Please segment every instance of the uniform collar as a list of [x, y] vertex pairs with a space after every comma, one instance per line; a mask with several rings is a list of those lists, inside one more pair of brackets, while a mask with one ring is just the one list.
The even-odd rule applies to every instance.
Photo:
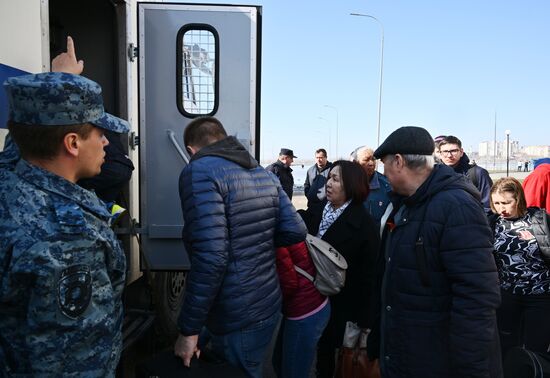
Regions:
[[37, 166], [31, 164], [24, 159], [20, 159], [15, 168], [15, 172], [20, 178], [43, 191], [49, 192], [78, 204], [82, 207], [93, 213], [98, 217], [103, 218], [107, 221], [111, 218], [110, 214], [105, 203], [99, 199], [95, 193], [87, 190], [69, 181], [62, 177], [52, 173]]

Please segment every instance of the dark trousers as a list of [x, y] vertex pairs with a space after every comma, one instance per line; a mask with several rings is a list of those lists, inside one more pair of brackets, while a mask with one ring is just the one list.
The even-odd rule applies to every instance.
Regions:
[[342, 346], [344, 332], [347, 320], [356, 321], [352, 316], [349, 316], [348, 311], [343, 310], [333, 296], [331, 302], [332, 310], [329, 321], [322, 334], [317, 346], [316, 378], [330, 378], [334, 377], [336, 349]]
[[325, 329], [325, 333], [321, 337], [318, 343], [317, 350], [316, 377], [321, 378], [331, 378], [334, 376], [336, 352], [337, 347], [338, 348], [342, 346], [343, 331], [339, 340], [335, 337], [333, 328], [326, 331], [328, 327], [333, 327], [336, 325], [329, 323]]
[[515, 295], [502, 290], [502, 303], [497, 312], [498, 325], [501, 344], [502, 355], [505, 356], [511, 348], [520, 346], [535, 352], [547, 353], [550, 343], [550, 295]]

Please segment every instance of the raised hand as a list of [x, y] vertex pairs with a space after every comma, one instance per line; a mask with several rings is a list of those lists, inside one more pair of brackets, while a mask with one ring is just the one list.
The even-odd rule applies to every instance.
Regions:
[[62, 72], [76, 74], [80, 75], [83, 72], [84, 64], [83, 60], [78, 60], [77, 62], [75, 51], [74, 43], [72, 38], [69, 35], [67, 38], [67, 51], [60, 54], [55, 57], [52, 61], [51, 68], [52, 72]]

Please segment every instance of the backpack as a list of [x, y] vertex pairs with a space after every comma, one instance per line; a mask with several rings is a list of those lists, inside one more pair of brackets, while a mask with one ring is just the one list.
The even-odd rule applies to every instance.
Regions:
[[334, 295], [340, 292], [345, 283], [347, 263], [344, 257], [333, 247], [325, 241], [308, 233], [305, 241], [310, 255], [316, 270], [315, 278], [298, 266], [294, 265], [296, 271], [311, 281], [320, 293], [326, 296]]
[[472, 164], [468, 170], [467, 169], [466, 175], [475, 187], [478, 188], [479, 183], [479, 179], [476, 168], [476, 164]]

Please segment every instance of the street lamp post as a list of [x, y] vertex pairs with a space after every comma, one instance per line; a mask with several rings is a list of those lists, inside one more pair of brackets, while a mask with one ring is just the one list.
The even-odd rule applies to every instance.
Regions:
[[507, 143], [506, 149], [507, 147], [506, 154], [506, 175], [508, 178], [509, 174], [509, 158], [510, 154], [509, 147], [509, 137], [511, 132], [510, 130], [506, 130], [505, 132], [506, 136], [506, 145]]
[[324, 105], [324, 107], [330, 108], [336, 111], [336, 138], [335, 145], [336, 154], [335, 156], [337, 160], [339, 156], [338, 145], [339, 129], [338, 131], [339, 118], [339, 114], [338, 110], [335, 106], [329, 105]]
[[377, 148], [380, 144], [380, 133], [381, 111], [382, 92], [383, 74], [383, 68], [384, 46], [384, 30], [383, 25], [380, 20], [375, 17], [371, 15], [358, 13], [350, 13], [350, 15], [355, 16], [366, 17], [375, 20], [379, 24], [381, 33], [380, 46], [380, 72], [379, 85], [378, 108], [378, 114], [377, 137]]
[[322, 117], [318, 116], [317, 118], [326, 122], [328, 127], [328, 145], [327, 149], [328, 151], [328, 155], [331, 156], [331, 131], [330, 124], [328, 120]]

